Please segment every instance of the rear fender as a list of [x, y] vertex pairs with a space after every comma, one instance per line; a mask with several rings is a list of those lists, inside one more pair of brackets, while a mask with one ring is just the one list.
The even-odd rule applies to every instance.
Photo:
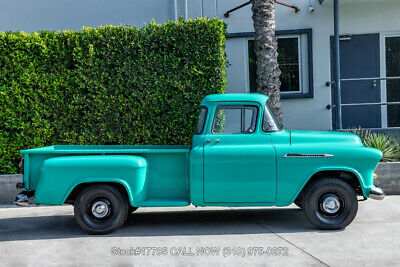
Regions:
[[76, 186], [86, 183], [113, 182], [123, 185], [127, 192], [131, 205], [136, 202], [141, 202], [147, 199], [147, 183], [146, 179], [147, 167], [147, 162], [145, 158], [139, 156], [127, 155], [86, 155], [82, 156], [69, 156], [53, 158], [45, 160], [41, 167], [39, 180], [35, 195], [35, 201], [40, 204], [62, 205], [69, 195]]

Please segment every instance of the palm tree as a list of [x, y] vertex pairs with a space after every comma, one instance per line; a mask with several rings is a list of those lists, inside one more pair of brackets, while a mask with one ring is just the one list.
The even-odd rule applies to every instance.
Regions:
[[279, 120], [282, 122], [282, 116], [280, 102], [280, 81], [279, 79], [281, 72], [278, 65], [278, 54], [277, 49], [278, 43], [275, 34], [275, 4], [274, 0], [252, 0], [252, 14], [255, 32], [255, 38], [254, 42], [257, 68], [256, 75], [257, 73], [257, 92], [268, 95], [271, 107]]

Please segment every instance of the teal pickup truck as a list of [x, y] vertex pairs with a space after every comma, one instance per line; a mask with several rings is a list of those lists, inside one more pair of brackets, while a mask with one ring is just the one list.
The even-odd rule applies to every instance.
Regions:
[[206, 96], [201, 103], [201, 112], [192, 146], [53, 146], [20, 151], [24, 156], [24, 181], [16, 186], [23, 189], [14, 202], [25, 207], [28, 203], [28, 198], [34, 197], [37, 204], [61, 205], [65, 203], [74, 205], [76, 222], [85, 231], [96, 234], [110, 233], [123, 225], [129, 213], [140, 207], [175, 207], [192, 205], [199, 206], [287, 206], [294, 203], [303, 210], [309, 221], [318, 229], [338, 229], [346, 227], [356, 216], [359, 201], [369, 198], [383, 199], [385, 193], [379, 188], [374, 186], [374, 171], [382, 156], [381, 150], [365, 147], [357, 135], [339, 132], [297, 131], [284, 130], [273, 114], [267, 102], [268, 97], [260, 94], [223, 94]]

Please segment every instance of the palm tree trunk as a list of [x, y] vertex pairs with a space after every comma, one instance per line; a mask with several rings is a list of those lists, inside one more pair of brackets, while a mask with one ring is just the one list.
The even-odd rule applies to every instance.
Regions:
[[274, 0], [252, 0], [252, 4], [253, 20], [255, 32], [255, 50], [257, 70], [256, 72], [257, 76], [257, 92], [268, 95], [270, 98], [270, 104], [277, 118], [282, 122], [282, 116], [280, 102], [280, 81], [279, 79], [281, 72], [278, 65], [277, 40], [275, 34], [275, 4]]

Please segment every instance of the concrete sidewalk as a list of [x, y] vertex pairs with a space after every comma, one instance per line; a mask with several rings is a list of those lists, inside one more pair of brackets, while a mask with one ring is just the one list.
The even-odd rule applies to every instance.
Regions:
[[[343, 231], [316, 231], [306, 220], [301, 210], [293, 206], [286, 208], [199, 208], [192, 207], [182, 208], [141, 208], [131, 215], [123, 228], [110, 235], [104, 236], [90, 236], [82, 232], [74, 222], [72, 206], [15, 208], [3, 206], [0, 210], [0, 264], [6, 266], [90, 265], [149, 266], [154, 265], [180, 266], [193, 265], [227, 264], [234, 266], [249, 264], [281, 266], [392, 266], [400, 264], [400, 196], [391, 196], [382, 201], [369, 200], [359, 203], [359, 212], [354, 222]], [[286, 256], [269, 254], [280, 254], [288, 252]], [[133, 252], [140, 255], [125, 255]], [[254, 255], [262, 251], [265, 255]]]

